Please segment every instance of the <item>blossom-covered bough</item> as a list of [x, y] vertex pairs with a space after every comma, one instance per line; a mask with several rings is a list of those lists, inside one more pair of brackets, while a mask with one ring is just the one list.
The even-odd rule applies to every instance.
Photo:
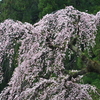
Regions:
[[[4, 88], [1, 92], [0, 96], [0, 100], [84, 100], [84, 99], [88, 100], [92, 100], [91, 95], [89, 95], [88, 91], [92, 91], [96, 92], [95, 87], [88, 85], [84, 85], [76, 83], [74, 83], [70, 80], [66, 80], [70, 77], [69, 76], [66, 72], [65, 74], [64, 62], [66, 54], [66, 52], [69, 52], [69, 58], [73, 52], [78, 52], [77, 55], [80, 56], [83, 49], [85, 50], [85, 49], [89, 50], [89, 47], [93, 47], [95, 44], [96, 33], [97, 29], [96, 27], [100, 25], [100, 20], [99, 13], [95, 16], [96, 15], [91, 15], [84, 12], [81, 12], [75, 9], [71, 6], [70, 6], [58, 11], [53, 14], [48, 14], [41, 19], [38, 23], [32, 25], [28, 23], [24, 23], [24, 24], [19, 21], [15, 21], [8, 19], [6, 20], [2, 23], [0, 23], [0, 72], [0, 77], [2, 77], [0, 81], [2, 85], [6, 78], [6, 74], [11, 74], [8, 78], [7, 82], [9, 82], [7, 87]], [[11, 71], [13, 71], [13, 75], [12, 73]], [[4, 63], [7, 62], [7, 64]]]

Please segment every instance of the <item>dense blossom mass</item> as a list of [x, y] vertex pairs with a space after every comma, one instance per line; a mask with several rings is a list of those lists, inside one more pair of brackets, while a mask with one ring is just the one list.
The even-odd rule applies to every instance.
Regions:
[[[9, 82], [7, 87], [1, 92], [0, 96], [0, 100], [54, 100], [84, 100], [84, 99], [88, 100], [92, 100], [91, 96], [88, 94], [88, 90], [91, 91], [91, 90], [95, 91], [95, 88], [89, 85], [85, 85], [74, 83], [70, 81], [65, 81], [68, 77], [68, 75], [63, 71], [65, 70], [63, 60], [64, 60], [66, 55], [66, 51], [68, 51], [70, 56], [73, 52], [69, 46], [73, 41], [75, 39], [76, 39], [75, 43], [73, 45], [77, 47], [80, 51], [82, 50], [81, 45], [83, 45], [83, 48], [89, 50], [89, 46], [90, 47], [95, 45], [95, 39], [97, 27], [100, 23], [99, 11], [96, 16], [94, 15], [88, 14], [84, 12], [81, 12], [75, 9], [71, 6], [70, 6], [58, 11], [54, 13], [48, 14], [41, 19], [38, 23], [32, 25], [28, 23], [24, 23], [24, 24], [19, 21], [15, 21], [8, 19], [1, 23], [0, 24], [0, 80], [1, 84], [2, 84], [3, 76], [4, 74], [2, 70], [2, 64], [4, 60], [4, 56], [8, 58], [9, 64], [5, 66], [9, 68], [14, 67], [14, 64], [12, 65], [14, 57], [13, 55], [18, 55], [16, 59], [17, 60], [16, 64], [17, 66], [14, 71], [12, 77]], [[15, 53], [16, 49], [16, 45], [18, 45], [19, 46], [18, 51], [19, 52]]]

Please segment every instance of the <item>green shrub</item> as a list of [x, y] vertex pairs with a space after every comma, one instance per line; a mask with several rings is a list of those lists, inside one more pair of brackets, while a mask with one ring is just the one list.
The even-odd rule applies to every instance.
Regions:
[[83, 76], [82, 80], [84, 84], [89, 84], [94, 85], [98, 88], [100, 89], [100, 75], [96, 73], [90, 72], [92, 73], [89, 73]]

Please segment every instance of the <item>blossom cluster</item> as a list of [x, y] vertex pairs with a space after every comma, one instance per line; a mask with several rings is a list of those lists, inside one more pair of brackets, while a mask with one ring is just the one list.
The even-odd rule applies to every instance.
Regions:
[[[68, 45], [72, 42], [73, 38], [74, 39], [78, 40], [73, 44], [71, 45], [77, 46], [80, 51], [81, 49], [81, 43], [85, 49], [89, 49], [90, 46], [94, 47], [95, 43], [95, 39], [96, 33], [97, 28], [96, 28], [98, 20], [97, 16], [88, 14], [84, 12], [81, 12], [75, 9], [71, 6], [70, 6], [58, 11], [53, 14], [48, 14], [41, 19], [40, 21], [33, 25], [30, 24], [26, 22], [24, 23], [19, 22], [21, 21], [15, 21], [8, 19], [4, 21], [4, 22], [0, 24], [0, 64], [2, 63], [5, 53], [9, 59], [10, 63], [7, 67], [11, 67], [13, 61], [14, 47], [15, 43], [21, 43], [21, 45], [19, 48], [19, 55], [17, 59], [18, 61], [18, 65], [15, 69], [11, 79], [6, 88], [1, 92], [0, 96], [0, 100], [20, 100], [24, 99], [31, 100], [46, 100], [44, 99], [53, 100], [64, 100], [68, 97], [68, 100], [82, 99], [86, 99], [91, 100], [91, 98], [89, 94], [88, 95], [88, 90], [92, 87], [88, 85], [84, 85], [76, 84], [72, 82], [65, 82], [65, 79], [68, 78], [68, 75], [65, 75], [64, 70], [65, 70], [63, 61], [66, 55], [66, 51], [69, 50], [72, 52]], [[53, 76], [57, 77], [55, 78], [51, 77]], [[65, 87], [67, 86], [68, 88]], [[74, 92], [74, 97], [73, 95]]]

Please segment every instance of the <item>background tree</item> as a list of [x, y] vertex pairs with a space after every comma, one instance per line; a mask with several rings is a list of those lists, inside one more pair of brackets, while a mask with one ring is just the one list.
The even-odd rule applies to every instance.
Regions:
[[34, 23], [40, 19], [38, 18], [42, 18], [45, 14], [50, 13], [57, 10], [64, 8], [66, 7], [64, 6], [68, 6], [72, 5], [77, 9], [81, 11], [88, 11], [88, 13], [97, 13], [95, 12], [99, 11], [100, 7], [100, 1], [98, 0], [87, 0], [89, 1], [85, 0], [58, 0], [60, 1], [56, 0], [52, 0], [54, 1], [48, 0], [27, 0], [29, 1], [23, 0], [25, 1], [21, 0], [16, 0], [18, 1], [10, 0], [2, 0], [0, 3], [0, 13], [1, 11], [0, 17], [0, 21], [2, 21], [8, 18], [9, 18], [22, 21], [22, 22], [26, 22], [25, 21], [30, 23]]
[[81, 11], [88, 11], [88, 13], [95, 13], [100, 10], [100, 4], [99, 6], [100, 2], [99, 0], [87, 0], [89, 1], [85, 0], [58, 0], [60, 1], [56, 0], [52, 0], [54, 1], [48, 0], [39, 0], [38, 8], [39, 10], [39, 18], [42, 18], [45, 14], [50, 13], [59, 9], [65, 8], [65, 6], [70, 6], [71, 5], [75, 7], [77, 9]]
[[58, 0], [60, 1], [56, 0], [52, 0], [54, 1], [48, 0], [39, 0], [38, 8], [39, 10], [39, 18], [41, 18], [48, 13], [50, 13], [59, 9], [61, 9], [65, 7], [67, 3], [67, 1], [65, 0]]
[[1, 7], [0, 11], [1, 11], [0, 17], [0, 21], [2, 21], [6, 19], [11, 18], [9, 19], [19, 20], [23, 22], [35, 23], [38, 19], [38, 5], [37, 7], [38, 3], [38, 0], [27, 0], [29, 1], [25, 0], [24, 1], [22, 0], [16, 0], [18, 1], [10, 0], [3, 0], [0, 4], [1, 4], [0, 8]]
[[87, 0], [89, 1], [85, 0], [68, 0], [67, 3], [67, 5], [72, 5], [79, 10], [84, 11], [88, 11], [88, 13], [97, 13], [98, 10], [99, 12], [100, 8], [100, 0]]

